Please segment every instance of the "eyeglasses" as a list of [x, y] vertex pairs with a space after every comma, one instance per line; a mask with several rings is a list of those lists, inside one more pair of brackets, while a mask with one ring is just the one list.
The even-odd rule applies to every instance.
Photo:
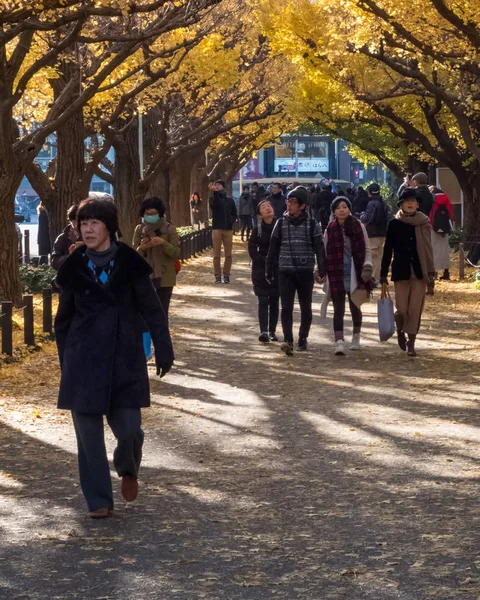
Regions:
[[298, 202], [296, 198], [291, 198], [287, 199], [287, 204], [298, 204]]

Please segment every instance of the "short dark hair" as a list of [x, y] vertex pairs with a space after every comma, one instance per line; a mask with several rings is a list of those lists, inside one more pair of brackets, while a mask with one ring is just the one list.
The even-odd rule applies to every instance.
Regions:
[[76, 220], [79, 206], [77, 204], [73, 204], [67, 211], [67, 219], [72, 222]]
[[217, 179], [215, 182], [215, 184], [219, 184], [222, 185], [223, 188], [225, 188], [225, 181], [221, 179]]
[[268, 203], [269, 204], [271, 205], [271, 203], [268, 199], [264, 199], [259, 202], [257, 206], [257, 211], [256, 211], [259, 216], [260, 214], [260, 210], [261, 206], [262, 206]]
[[110, 234], [111, 241], [116, 241], [116, 235], [119, 226], [118, 221], [118, 212], [115, 204], [107, 200], [99, 200], [87, 199], [80, 203], [77, 214], [77, 223], [80, 225], [82, 221], [93, 219], [103, 222]]
[[245, 190], [250, 190], [250, 187], [247, 185], [243, 185], [242, 189]]
[[142, 201], [140, 207], [140, 215], [143, 217], [146, 211], [150, 209], [156, 209], [161, 219], [165, 215], [166, 207], [164, 201], [158, 197], [154, 197], [148, 198]]
[[275, 186], [279, 186], [277, 187], [282, 188], [282, 185], [278, 182], [274, 182], [272, 183], [272, 187]]
[[416, 181], [419, 185], [426, 185], [428, 182], [428, 175], [422, 172], [419, 172], [414, 175], [413, 174], [412, 180]]

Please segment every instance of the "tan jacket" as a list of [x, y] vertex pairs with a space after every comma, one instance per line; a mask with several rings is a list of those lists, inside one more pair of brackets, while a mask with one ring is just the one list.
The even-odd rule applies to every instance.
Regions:
[[176, 228], [170, 224], [166, 233], [157, 235], [166, 241], [163, 245], [156, 246], [150, 250], [155, 253], [155, 259], [154, 264], [149, 260], [148, 253], [137, 250], [141, 244], [142, 232], [142, 225], [140, 224], [135, 229], [132, 246], [147, 260], [154, 270], [152, 279], [160, 279], [160, 284], [155, 287], [174, 287], [176, 284], [176, 278], [175, 263], [180, 254], [180, 250], [179, 237]]

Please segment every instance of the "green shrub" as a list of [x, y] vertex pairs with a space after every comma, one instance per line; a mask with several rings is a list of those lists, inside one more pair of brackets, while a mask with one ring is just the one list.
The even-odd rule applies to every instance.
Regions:
[[38, 293], [47, 288], [51, 288], [51, 283], [57, 273], [53, 268], [48, 265], [44, 265], [36, 267], [29, 265], [20, 265], [20, 277], [22, 288], [25, 292], [32, 293]]
[[459, 244], [464, 242], [465, 238], [463, 229], [461, 228], [455, 228], [450, 232], [449, 237], [449, 243], [451, 248], [455, 249], [457, 252], [459, 248]]

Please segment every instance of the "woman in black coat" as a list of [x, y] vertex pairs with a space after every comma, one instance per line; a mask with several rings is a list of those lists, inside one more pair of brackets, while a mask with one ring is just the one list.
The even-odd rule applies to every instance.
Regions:
[[138, 490], [137, 478], [142, 454], [143, 435], [140, 409], [150, 405], [149, 381], [143, 348], [143, 333], [146, 322], [153, 341], [158, 374], [165, 375], [172, 366], [174, 358], [166, 317], [151, 281], [151, 268], [139, 254], [123, 243], [115, 242], [118, 220], [116, 206], [108, 201], [88, 200], [81, 204], [76, 218], [84, 244], [69, 256], [59, 270], [56, 280], [61, 289], [59, 307], [55, 322], [55, 330], [61, 369], [61, 379], [58, 408], [71, 410], [77, 438], [81, 486], [92, 518], [108, 517], [113, 506], [112, 488], [103, 432], [103, 418], [104, 414], [118, 442], [113, 464], [122, 480], [122, 493], [126, 501], [135, 500]]
[[41, 201], [37, 209], [38, 217], [38, 227], [37, 240], [39, 256], [39, 265], [48, 264], [48, 256], [51, 252], [51, 241], [49, 229], [49, 219], [48, 212]]
[[279, 295], [278, 280], [276, 276], [270, 284], [265, 277], [266, 262], [271, 236], [276, 220], [274, 216], [274, 209], [269, 201], [263, 200], [257, 205], [257, 212], [262, 219], [259, 225], [254, 228], [248, 243], [249, 254], [252, 260], [252, 279], [254, 292], [258, 299], [258, 314], [260, 329], [259, 341], [267, 344], [270, 340], [278, 341], [276, 334], [279, 312]]
[[420, 327], [426, 294], [433, 295], [434, 291], [434, 264], [431, 240], [431, 230], [428, 217], [419, 210], [419, 201], [415, 189], [404, 189], [397, 203], [400, 209], [388, 225], [380, 273], [380, 282], [382, 286], [382, 296], [386, 295], [388, 287], [388, 272], [391, 263], [392, 267], [391, 279], [394, 283], [396, 312], [395, 317], [398, 345], [403, 351], [407, 351], [409, 356], [416, 357], [415, 341]]

